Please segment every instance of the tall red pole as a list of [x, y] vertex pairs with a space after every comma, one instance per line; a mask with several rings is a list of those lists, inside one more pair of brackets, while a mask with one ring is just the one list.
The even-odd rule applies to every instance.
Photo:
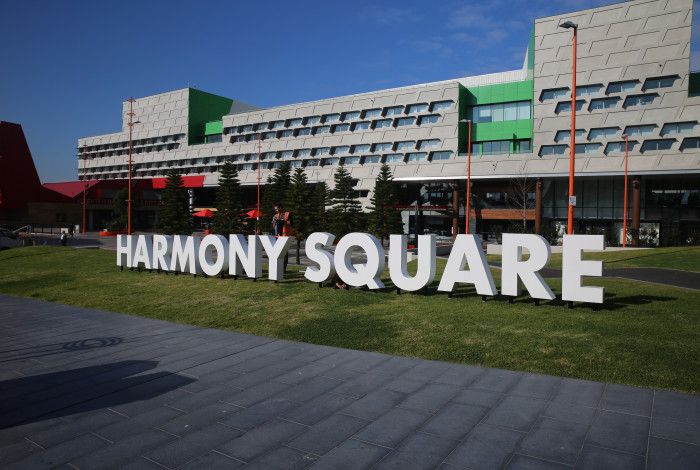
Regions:
[[471, 139], [472, 123], [471, 119], [467, 121], [468, 127], [468, 146], [467, 173], [466, 196], [466, 216], [465, 233], [468, 234], [470, 233], [470, 213], [471, 191], [471, 177], [470, 173], [471, 165], [471, 150], [472, 144]]
[[132, 157], [133, 143], [132, 139], [133, 121], [133, 107], [134, 97], [128, 98], [129, 104], [129, 124], [128, 122], [129, 130], [129, 138], [128, 161], [128, 211], [127, 234], [132, 234]]
[[627, 224], [628, 202], [628, 135], [625, 135], [625, 172], [624, 181], [623, 214], [623, 228], [622, 245], [624, 249], [627, 244]]
[[260, 132], [258, 142], [258, 153], [257, 176], [257, 195], [256, 218], [256, 234], [260, 234], [259, 220], [260, 222], [260, 204], [261, 182], [261, 142], [262, 134]]
[[[87, 195], [88, 182], [85, 178], [84, 183], [83, 199], [82, 212], [82, 218], [81, 233], [86, 234], [86, 213]], [[85, 160], [85, 145], [83, 148], [83, 160]]]
[[567, 232], [569, 235], [573, 234], [573, 214], [574, 210], [573, 197], [575, 196], [574, 191], [575, 152], [576, 117], [576, 79], [577, 45], [577, 27], [573, 27], [573, 48], [572, 71], [571, 112], [570, 157], [569, 184], [568, 218], [567, 227]]

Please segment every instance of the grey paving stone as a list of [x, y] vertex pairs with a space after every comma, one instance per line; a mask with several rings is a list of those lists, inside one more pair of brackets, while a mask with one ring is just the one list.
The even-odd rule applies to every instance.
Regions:
[[297, 406], [297, 403], [281, 397], [273, 397], [262, 401], [250, 407], [229, 415], [222, 419], [222, 424], [244, 430], [249, 430], [273, 419], [283, 414], [287, 411]]
[[548, 403], [544, 400], [536, 398], [513, 396], [507, 396], [491, 411], [485, 421], [488, 424], [502, 426], [526, 432], [528, 431], [544, 408]]
[[215, 445], [215, 450], [230, 456], [241, 459], [245, 461], [249, 461], [267, 451], [279, 446], [305, 431], [309, 428], [299, 424], [281, 420], [274, 420], [253, 429], [242, 435], [227, 442]]
[[242, 461], [238, 460], [214, 451], [212, 451], [196, 459], [179, 468], [182, 470], [200, 470], [204, 469], [211, 470], [221, 470], [234, 469], [242, 467], [246, 464]]
[[488, 369], [485, 373], [476, 379], [469, 387], [472, 389], [478, 389], [504, 393], [508, 391], [511, 388], [519, 381], [523, 374], [518, 372], [495, 369]]
[[588, 429], [588, 425], [574, 422], [562, 421], [546, 418], [541, 418], [521, 443], [520, 449], [524, 454], [552, 461], [573, 465], [576, 461], [578, 453], [582, 446]]
[[427, 381], [421, 381], [408, 378], [404, 377], [398, 377], [393, 379], [384, 385], [383, 388], [389, 390], [400, 392], [405, 394], [409, 394], [421, 388], [427, 384]]
[[71, 460], [71, 464], [81, 469], [103, 469], [109, 467], [117, 467], [138, 460], [139, 456], [155, 448], [168, 442], [173, 441], [175, 437], [161, 431], [155, 430], [150, 430], [140, 433], [134, 434], [130, 437], [119, 442], [102, 448], [96, 451], [76, 459]]
[[453, 385], [461, 387], [465, 387], [471, 384], [480, 376], [486, 372], [484, 368], [458, 364], [451, 364], [445, 371], [433, 380], [433, 382], [443, 384]]
[[652, 437], [649, 443], [647, 470], [654, 470], [671, 469], [678, 470], [697, 470], [700, 466], [700, 448], [699, 446]]
[[246, 466], [246, 470], [299, 470], [307, 467], [318, 461], [318, 456], [287, 447], [280, 447], [258, 458]]
[[598, 447], [585, 444], [575, 468], [582, 470], [598, 470], [605, 469], [628, 470], [645, 470], [645, 457], [641, 456]]
[[384, 414], [406, 398], [406, 394], [390, 390], [383, 389], [379, 389], [364, 396], [364, 397], [353, 402], [348, 407], [344, 408], [342, 413], [367, 420], [375, 419]]
[[294, 407], [282, 413], [281, 417], [307, 425], [313, 425], [330, 415], [340, 410], [345, 408], [354, 402], [355, 398], [347, 396], [329, 393], [318, 396], [307, 402]]
[[[364, 372], [371, 371], [376, 372], [375, 368], [377, 368], [383, 363], [389, 360], [390, 356], [374, 353], [368, 353], [350, 361], [343, 363], [343, 367], [348, 369], [361, 371]], [[380, 373], [386, 373], [385, 371]]]
[[558, 390], [552, 400], [559, 403], [574, 403], [582, 406], [595, 407], [597, 406], [601, 398], [605, 388], [605, 384], [597, 382], [575, 379], [564, 378], [561, 382]]
[[20, 441], [10, 444], [0, 446], [0, 466], [4, 467], [13, 462], [26, 458], [32, 454], [41, 451], [43, 449], [27, 440], [23, 439]]
[[655, 395], [653, 413], [653, 419], [659, 418], [692, 424], [700, 428], [700, 401], [696, 395], [689, 395], [668, 391], [656, 390]]
[[646, 451], [650, 424], [650, 419], [643, 417], [613, 412], [601, 411], [592, 425], [587, 438], [588, 443], [599, 446], [642, 455]]
[[461, 444], [447, 457], [446, 462], [457, 466], [473, 469], [500, 469], [508, 460], [525, 434], [520, 432], [487, 425], [480, 425], [471, 433], [465, 441]]
[[460, 440], [476, 426], [487, 413], [488, 409], [483, 407], [457, 403], [452, 403], [442, 408], [441, 411], [429, 419], [420, 429], [425, 432], [449, 439]]
[[288, 446], [302, 451], [319, 455], [323, 455], [354, 434], [367, 425], [369, 421], [351, 416], [340, 414], [335, 414], [316, 424], [287, 444]]
[[128, 417], [116, 423], [95, 430], [96, 433], [103, 437], [112, 441], [118, 441], [127, 438], [135, 433], [141, 432], [168, 421], [184, 413], [183, 412], [166, 406], [160, 406], [150, 411], [133, 417]]
[[228, 403], [244, 407], [248, 407], [263, 400], [279, 393], [291, 387], [290, 385], [279, 382], [265, 382], [242, 391], [229, 395], [223, 400]]
[[48, 429], [35, 433], [29, 435], [30, 440], [45, 448], [51, 447], [105, 426], [120, 422], [126, 418], [109, 410], [98, 410], [82, 416], [80, 419], [73, 421], [65, 421]]
[[371, 369], [373, 373], [382, 374], [396, 377], [416, 366], [419, 361], [415, 359], [402, 357], [388, 356], [389, 359], [379, 364]]
[[653, 390], [621, 385], [608, 384], [606, 388], [599, 406], [605, 410], [644, 416], [651, 416], [651, 412], [654, 395]]
[[491, 408], [503, 399], [505, 395], [499, 392], [480, 390], [467, 389], [460, 392], [453, 398], [454, 402]]
[[510, 462], [507, 468], [509, 470], [562, 470], [571, 469], [574, 467], [558, 463], [541, 460], [533, 457], [516, 454]]
[[409, 437], [394, 451], [381, 460], [375, 467], [376, 469], [415, 470], [427, 470], [437, 468], [442, 460], [455, 448], [458, 442], [422, 433], [416, 433]]
[[444, 405], [460, 391], [459, 387], [452, 385], [430, 383], [407, 397], [399, 406], [412, 409], [434, 412], [441, 408]]
[[451, 364], [444, 363], [436, 361], [418, 361], [415, 366], [409, 369], [399, 376], [415, 380], [432, 381], [444, 373], [450, 368]]
[[391, 377], [383, 374], [375, 374], [370, 372], [368, 373], [363, 373], [355, 378], [345, 382], [333, 390], [333, 392], [357, 397], [361, 397], [385, 384], [386, 383], [391, 380]]
[[356, 440], [350, 439], [320, 458], [311, 468], [318, 470], [326, 469], [331, 470], [361, 470], [370, 468], [386, 454], [389, 452], [389, 449]]
[[297, 384], [303, 381], [321, 374], [331, 368], [332, 366], [326, 364], [310, 363], [294, 369], [282, 375], [276, 377], [275, 380], [281, 382], [291, 384]]
[[29, 469], [33, 470], [41, 468], [52, 468], [69, 462], [82, 456], [98, 450], [109, 445], [106, 441], [91, 434], [86, 434], [61, 443], [42, 452], [34, 453], [27, 457], [5, 467], [7, 469]]
[[144, 457], [137, 458], [138, 459], [120, 467], [120, 470], [163, 470], [162, 466]]
[[429, 412], [399, 408], [394, 408], [367, 426], [355, 436], [359, 440], [393, 448], [400, 443], [402, 439], [411, 433], [430, 417]]
[[680, 441], [696, 445], [700, 445], [700, 427], [693, 424], [689, 424], [684, 422], [673, 421], [660, 418], [653, 418], [651, 422], [652, 424], [651, 435], [657, 437]]
[[561, 378], [535, 374], [524, 374], [517, 384], [507, 392], [511, 395], [516, 395], [523, 396], [546, 399], [550, 399], [556, 391], [562, 380]]
[[571, 403], [557, 402], [551, 402], [542, 413], [543, 416], [560, 420], [567, 421], [589, 425], [592, 423], [598, 411], [596, 408], [579, 405]]
[[316, 376], [304, 381], [297, 385], [291, 387], [275, 395], [277, 397], [281, 397], [301, 403], [313, 399], [313, 398], [337, 387], [343, 382], [339, 380], [322, 376]]
[[159, 425], [158, 428], [171, 434], [182, 436], [187, 433], [200, 429], [224, 420], [233, 413], [240, 411], [240, 408], [221, 403], [215, 403], [192, 412], [181, 415]]

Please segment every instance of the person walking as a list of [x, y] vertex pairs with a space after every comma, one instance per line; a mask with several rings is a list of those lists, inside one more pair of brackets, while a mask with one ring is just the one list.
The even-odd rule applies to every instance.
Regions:
[[[280, 203], [276, 203], [274, 206], [274, 213], [272, 220], [272, 225], [273, 235], [278, 238], [281, 236], [291, 236], [291, 212], [284, 212], [284, 206]], [[289, 254], [288, 251], [285, 255], [284, 264], [284, 271], [286, 272], [289, 259]]]

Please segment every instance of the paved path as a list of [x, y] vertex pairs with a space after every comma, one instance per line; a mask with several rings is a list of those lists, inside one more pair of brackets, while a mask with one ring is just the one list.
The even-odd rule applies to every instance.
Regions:
[[195, 327], [0, 295], [0, 468], [54, 468], [272, 468], [440, 468], [444, 470], [501, 468], [592, 469], [697, 469], [700, 465], [700, 397], [671, 392], [405, 358], [293, 342]]

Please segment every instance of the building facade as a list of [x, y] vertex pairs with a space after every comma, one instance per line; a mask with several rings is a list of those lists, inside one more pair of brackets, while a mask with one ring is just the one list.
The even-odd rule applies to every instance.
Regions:
[[367, 205], [381, 162], [390, 165], [398, 185], [407, 232], [449, 236], [463, 224], [467, 154], [471, 153], [472, 199], [471, 226], [488, 239], [521, 227], [541, 231], [556, 229], [566, 220], [570, 144], [572, 32], [559, 26], [567, 20], [578, 24], [575, 151], [577, 232], [605, 231], [616, 244], [623, 215], [625, 152], [625, 134], [629, 139], [629, 216], [633, 229], [642, 229], [649, 242], [680, 243], [696, 238], [700, 224], [700, 100], [697, 78], [690, 70], [692, 0], [637, 0], [535, 20], [522, 69], [262, 109], [190, 88], [123, 102], [121, 132], [78, 139], [79, 179], [126, 179], [130, 117], [135, 178], [158, 178], [174, 167], [184, 175], [203, 175], [199, 199], [204, 206], [213, 199], [206, 189], [216, 187], [219, 167], [228, 160], [236, 163], [243, 185], [256, 185], [259, 158], [262, 181], [285, 162], [305, 169], [310, 182], [332, 182], [335, 168], [342, 163], [351, 172], [363, 204]]

